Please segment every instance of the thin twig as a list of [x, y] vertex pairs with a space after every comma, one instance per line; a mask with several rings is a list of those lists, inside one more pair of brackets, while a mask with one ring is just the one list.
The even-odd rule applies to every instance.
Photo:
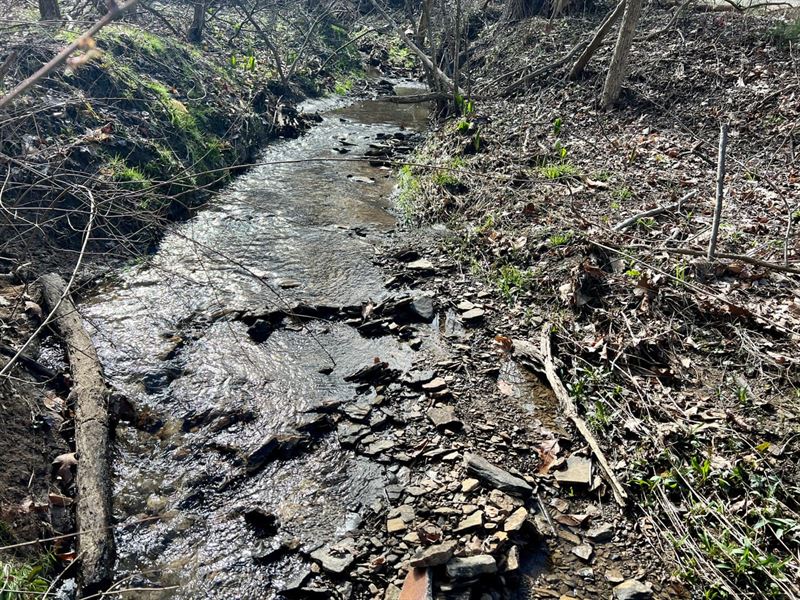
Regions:
[[0, 110], [7, 105], [18, 96], [23, 93], [37, 82], [66, 61], [70, 55], [80, 48], [87, 47], [90, 39], [106, 26], [138, 3], [140, 0], [129, 0], [121, 5], [112, 2], [112, 8], [102, 18], [33, 74], [19, 84], [7, 94], [0, 99]]
[[727, 123], [722, 123], [720, 127], [720, 132], [717, 167], [716, 194], [716, 203], [712, 227], [711, 235], [708, 248], [707, 258], [710, 262], [714, 260], [719, 228], [723, 206], [725, 169], [725, 159], [728, 136], [728, 127]]

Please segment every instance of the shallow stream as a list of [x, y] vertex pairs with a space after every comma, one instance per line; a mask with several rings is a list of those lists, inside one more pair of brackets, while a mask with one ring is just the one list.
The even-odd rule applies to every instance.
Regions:
[[304, 105], [305, 112], [322, 112], [323, 120], [299, 139], [276, 142], [265, 149], [256, 166], [219, 193], [213, 205], [166, 235], [157, 252], [143, 264], [129, 269], [84, 306], [108, 379], [139, 410], [138, 425], [118, 426], [114, 462], [119, 574], [131, 574], [130, 585], [178, 587], [139, 594], [143, 598], [266, 598], [304, 567], [294, 554], [265, 565], [254, 559], [262, 543], [242, 519], [242, 511], [256, 506], [279, 517], [282, 535], [296, 537], [304, 551], [340, 538], [358, 525], [364, 510], [380, 496], [389, 473], [384, 466], [339, 448], [335, 435], [325, 436], [313, 449], [289, 461], [274, 462], [252, 477], [235, 477], [242, 470], [233, 458], [249, 452], [272, 433], [290, 431], [308, 410], [332, 400], [353, 398], [355, 386], [342, 378], [379, 358], [400, 371], [410, 368], [413, 352], [394, 338], [365, 339], [349, 325], [314, 320], [302, 327], [279, 328], [260, 344], [251, 339], [243, 322], [219, 317], [237, 310], [284, 309], [299, 301], [314, 305], [349, 306], [387, 297], [383, 273], [373, 262], [377, 240], [395, 225], [388, 200], [394, 183], [389, 170], [346, 159], [362, 155], [377, 138], [426, 127], [427, 107], [360, 101], [343, 107], [330, 100]]

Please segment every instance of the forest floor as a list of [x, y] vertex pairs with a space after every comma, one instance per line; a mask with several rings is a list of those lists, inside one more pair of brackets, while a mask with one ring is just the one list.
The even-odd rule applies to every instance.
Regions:
[[[602, 48], [581, 81], [567, 81], [562, 72], [542, 76], [520, 95], [497, 100], [477, 99], [464, 117], [448, 120], [417, 152], [400, 174], [399, 204], [411, 224], [446, 224], [449, 233], [437, 248], [424, 241], [413, 248], [436, 267], [421, 286], [450, 308], [486, 323], [473, 331], [466, 353], [475, 372], [494, 347], [514, 354], [515, 339], [539, 345], [543, 336], [550, 337], [557, 372], [630, 496], [628, 508], [618, 515], [668, 563], [646, 566], [663, 598], [679, 595], [677, 586], [710, 597], [755, 598], [799, 597], [800, 586], [800, 471], [800, 390], [797, 370], [800, 335], [800, 253], [796, 221], [800, 216], [799, 172], [795, 152], [800, 75], [790, 42], [792, 29], [775, 16], [689, 11], [661, 34], [634, 44], [629, 74], [618, 109], [606, 112], [596, 108], [610, 47]], [[515, 79], [566, 54], [601, 18], [529, 21], [511, 26], [493, 23], [481, 32], [471, 47], [477, 94], [501, 90]], [[725, 201], [717, 260], [706, 261], [714, 199], [719, 124], [730, 123]], [[596, 459], [562, 413], [558, 422], [572, 434], [566, 445], [543, 429], [535, 442], [547, 472], [575, 456]], [[495, 387], [467, 390], [455, 413], [473, 423], [509, 404], [507, 383], [495, 374]], [[601, 574], [584, 571], [572, 568], [580, 584], [561, 594], [606, 598]], [[559, 516], [580, 548], [593, 521], [583, 505], [571, 523]], [[668, 25], [672, 12], [651, 8], [642, 35]], [[495, 432], [507, 440], [517, 440], [520, 420], [512, 418]], [[558, 488], [558, 477], [544, 476], [543, 489]], [[648, 210], [681, 203], [660, 213], [635, 217]], [[578, 504], [596, 495], [584, 492], [573, 496]], [[604, 502], [614, 503], [607, 488]]]

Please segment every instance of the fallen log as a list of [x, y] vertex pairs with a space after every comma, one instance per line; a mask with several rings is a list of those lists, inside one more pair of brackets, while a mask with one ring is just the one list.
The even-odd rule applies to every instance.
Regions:
[[433, 93], [429, 93], [400, 96], [380, 96], [377, 98], [379, 101], [397, 104], [408, 104], [432, 102], [438, 100], [450, 99], [446, 94], [435, 92]]
[[48, 311], [53, 313], [52, 326], [62, 338], [66, 346], [73, 383], [72, 395], [75, 403], [75, 444], [78, 461], [77, 476], [76, 518], [80, 561], [77, 569], [81, 595], [93, 594], [101, 591], [111, 583], [115, 558], [115, 547], [111, 523], [111, 484], [110, 475], [108, 394], [95, 348], [68, 293], [64, 280], [59, 275], [49, 274], [39, 278], [44, 303]]
[[621, 507], [626, 507], [628, 496], [615, 474], [592, 432], [585, 421], [579, 414], [577, 408], [556, 371], [552, 355], [550, 338], [552, 324], [546, 323], [543, 327], [539, 347], [529, 342], [522, 340], [513, 339], [513, 350], [514, 354], [520, 355], [526, 359], [542, 365], [548, 382], [554, 393], [564, 414], [571, 420], [591, 449], [597, 460], [611, 489], [616, 502]]

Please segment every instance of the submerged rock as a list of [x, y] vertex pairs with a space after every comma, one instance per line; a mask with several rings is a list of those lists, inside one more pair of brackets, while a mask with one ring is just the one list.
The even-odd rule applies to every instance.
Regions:
[[273, 536], [278, 532], [279, 526], [279, 520], [277, 516], [268, 512], [262, 508], [257, 507], [246, 510], [243, 516], [246, 524], [252, 528], [257, 536]]
[[286, 457], [292, 454], [296, 450], [304, 445], [308, 442], [308, 438], [303, 435], [292, 433], [274, 434], [270, 436], [255, 450], [249, 454], [246, 459], [246, 471], [248, 475], [253, 475], [260, 471], [267, 463], [279, 457]]

